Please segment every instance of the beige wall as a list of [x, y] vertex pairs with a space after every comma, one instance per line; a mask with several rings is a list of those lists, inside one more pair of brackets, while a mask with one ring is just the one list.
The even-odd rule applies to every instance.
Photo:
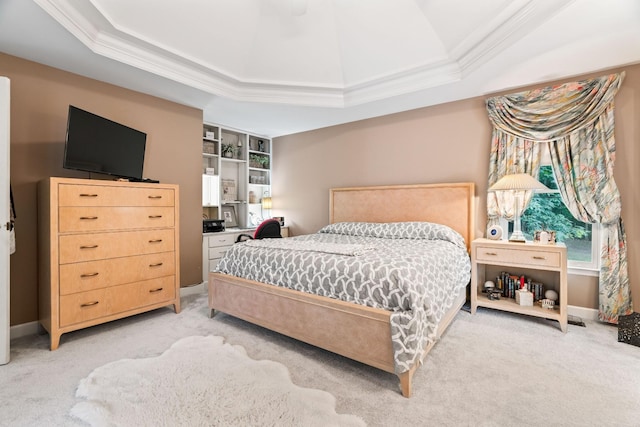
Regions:
[[[327, 223], [329, 206], [328, 191], [331, 187], [442, 182], [472, 181], [476, 183], [477, 237], [484, 236], [489, 149], [491, 130], [485, 108], [485, 97], [470, 99], [298, 134], [276, 138], [274, 142], [273, 215], [283, 215], [293, 234], [314, 232]], [[640, 219], [636, 214], [640, 208], [640, 171], [640, 65], [564, 80], [569, 81], [626, 70], [627, 76], [616, 98], [616, 122], [617, 156], [615, 175], [622, 197], [629, 252], [628, 263], [636, 310], [640, 309]], [[596, 309], [598, 300], [597, 278], [579, 275], [569, 276], [569, 304]]]
[[202, 115], [201, 111], [7, 55], [0, 54], [0, 74], [11, 78], [11, 178], [17, 213], [16, 227], [17, 251], [11, 258], [11, 324], [15, 325], [37, 320], [37, 223], [36, 182], [50, 176], [78, 177], [89, 178], [88, 173], [63, 169], [62, 165], [68, 105], [73, 105], [148, 133], [143, 175], [163, 182], [180, 185], [181, 208], [180, 215], [181, 285], [201, 283], [201, 196], [200, 181]]
[[[11, 177], [17, 209], [17, 252], [11, 258], [11, 325], [37, 320], [37, 227], [36, 182], [49, 176], [88, 177], [86, 173], [66, 170], [61, 167], [68, 105], [73, 104], [148, 133], [145, 176], [180, 185], [181, 195], [181, 284], [188, 285], [201, 282], [201, 195], [200, 180], [202, 115], [201, 111], [0, 53], [0, 75], [8, 76], [12, 81], [11, 124]], [[314, 232], [328, 222], [328, 191], [330, 187], [410, 183], [470, 181], [476, 182], [477, 236], [483, 236], [486, 187], [490, 130], [484, 106], [484, 97], [466, 100], [278, 138], [274, 142], [273, 215], [284, 215], [293, 234]], [[623, 210], [629, 246], [629, 269], [637, 311], [640, 306], [640, 266], [640, 219], [633, 215], [640, 209], [640, 173], [637, 166], [640, 162], [640, 65], [624, 68], [627, 76], [616, 99], [617, 160], [615, 174], [623, 199]], [[593, 308], [597, 306], [597, 280], [591, 277], [570, 276], [569, 304]], [[604, 74], [598, 73], [579, 77], [589, 77]]]

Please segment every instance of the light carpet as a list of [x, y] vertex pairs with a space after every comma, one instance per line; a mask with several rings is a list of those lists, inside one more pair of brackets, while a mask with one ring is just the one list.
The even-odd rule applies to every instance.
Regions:
[[365, 426], [364, 421], [355, 415], [336, 414], [334, 396], [325, 391], [300, 387], [292, 383], [287, 368], [282, 364], [267, 360], [252, 360], [242, 346], [231, 346], [218, 336], [193, 336], [179, 340], [160, 356], [140, 359], [125, 359], [109, 363], [96, 369], [78, 385], [76, 396], [87, 400], [78, 403], [70, 410], [72, 415], [94, 426], [316, 426]]
[[[617, 341], [617, 327], [585, 319], [586, 327], [569, 325], [567, 334], [561, 333], [557, 322], [481, 308], [475, 315], [461, 310], [440, 341], [436, 344], [414, 376], [412, 397], [407, 399], [401, 396], [396, 376], [286, 337], [221, 313], [212, 319], [208, 317], [207, 294], [193, 287], [196, 292], [182, 297], [182, 311], [176, 315], [172, 308], [165, 308], [65, 334], [57, 351], [49, 351], [48, 335], [33, 335], [11, 341], [11, 363], [0, 367], [0, 427], [84, 427], [86, 423], [70, 415], [71, 407], [86, 399], [75, 396], [78, 384], [98, 367], [118, 360], [153, 358], [160, 355], [182, 338], [194, 336], [220, 336], [233, 345], [241, 345], [253, 360], [270, 360], [286, 366], [295, 385], [330, 392], [336, 399], [336, 413], [359, 415], [370, 427], [418, 426], [439, 427], [639, 427], [640, 423], [640, 348]], [[180, 361], [180, 369], [201, 361], [211, 362], [198, 353], [191, 362]], [[176, 366], [178, 379], [187, 382], [187, 376]]]

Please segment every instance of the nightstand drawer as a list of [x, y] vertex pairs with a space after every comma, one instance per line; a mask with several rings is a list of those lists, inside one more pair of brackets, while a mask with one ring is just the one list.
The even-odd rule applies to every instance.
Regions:
[[234, 244], [237, 237], [237, 233], [221, 233], [214, 236], [208, 236], [208, 247], [228, 247]]
[[516, 249], [512, 249], [477, 246], [475, 254], [476, 260], [479, 262], [493, 263], [498, 264], [502, 263], [515, 264], [520, 264], [533, 267], [544, 267], [561, 268], [561, 258], [560, 253], [554, 252], [531, 250], [530, 247], [522, 250]]

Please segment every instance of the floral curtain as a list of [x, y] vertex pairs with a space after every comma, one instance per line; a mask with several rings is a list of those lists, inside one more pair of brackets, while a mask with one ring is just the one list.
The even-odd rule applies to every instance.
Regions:
[[[621, 207], [620, 197], [613, 175], [615, 156], [614, 121], [614, 98], [624, 78], [624, 72], [589, 80], [568, 83], [489, 99], [486, 104], [490, 120], [494, 126], [490, 170], [496, 170], [489, 177], [489, 185], [502, 176], [501, 171], [509, 169], [508, 157], [493, 154], [511, 150], [516, 146], [544, 142], [548, 144], [554, 171], [563, 200], [574, 217], [583, 222], [601, 224], [604, 238], [601, 249], [602, 260], [599, 281], [599, 317], [602, 321], [617, 323], [618, 316], [632, 313], [632, 305], [627, 266], [627, 246], [623, 222], [620, 216]], [[528, 155], [526, 149], [514, 153], [515, 160], [525, 164], [523, 170], [537, 176], [535, 149]], [[488, 214], [490, 219], [497, 214], [488, 198]], [[528, 161], [531, 166], [531, 172], [525, 169]]]

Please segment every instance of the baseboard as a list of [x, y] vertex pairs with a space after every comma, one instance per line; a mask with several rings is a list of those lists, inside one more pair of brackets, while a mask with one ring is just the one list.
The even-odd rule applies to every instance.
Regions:
[[[37, 334], [39, 329], [39, 321], [35, 321], [12, 326], [10, 328], [10, 340], [12, 340], [26, 336], [33, 335]], [[180, 295], [182, 296], [205, 292], [206, 288], [203, 283], [199, 283], [201, 284], [192, 285], [180, 288]]]
[[207, 291], [206, 285], [206, 281], [202, 283], [188, 286], [189, 287], [182, 287], [180, 291], [181, 296], [183, 296], [195, 294], [205, 292]]
[[39, 323], [36, 321], [32, 321], [34, 322], [30, 322], [18, 325], [12, 326], [10, 328], [10, 340], [12, 340], [26, 336], [38, 334]]
[[567, 310], [568, 315], [576, 316], [581, 318], [583, 320], [598, 320], [598, 309], [592, 309], [583, 307], [568, 305]]

